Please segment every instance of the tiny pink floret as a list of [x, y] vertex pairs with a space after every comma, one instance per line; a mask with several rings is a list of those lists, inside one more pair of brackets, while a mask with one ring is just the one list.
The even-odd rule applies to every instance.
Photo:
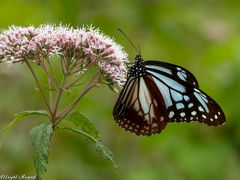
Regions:
[[18, 27], [12, 26], [6, 30], [2, 30], [0, 37], [0, 62], [12, 63], [20, 63], [27, 59], [32, 60], [38, 63], [44, 58], [49, 58], [55, 54], [72, 61], [84, 60], [85, 62], [92, 63], [100, 67], [104, 76], [108, 76], [116, 85], [123, 85], [126, 80], [126, 74], [127, 70], [125, 64], [127, 61], [127, 55], [121, 46], [117, 44], [114, 40], [100, 32], [99, 30], [92, 27], [86, 28], [84, 27], [75, 29], [68, 27], [49, 25], [43, 25], [37, 28], [32, 26], [28, 27]]

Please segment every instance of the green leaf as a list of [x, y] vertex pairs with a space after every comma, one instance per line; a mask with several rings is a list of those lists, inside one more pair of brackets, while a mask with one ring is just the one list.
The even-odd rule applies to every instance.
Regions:
[[59, 128], [61, 129], [68, 130], [78, 134], [80, 134], [86, 137], [96, 144], [96, 148], [97, 152], [99, 152], [102, 157], [107, 160], [111, 160], [113, 163], [115, 168], [118, 168], [117, 164], [115, 162], [112, 154], [110, 150], [105, 146], [103, 144], [99, 139], [96, 139], [92, 136], [85, 132], [74, 128], [69, 127], [65, 127], [63, 128]]
[[96, 139], [99, 139], [97, 130], [96, 129], [92, 123], [83, 115], [81, 114], [77, 111], [70, 113], [66, 118], [65, 116], [65, 120], [66, 120], [73, 123], [74, 125], [79, 126], [81, 127], [84, 132], [90, 135]]
[[80, 134], [91, 140], [92, 142], [96, 143], [97, 139], [96, 139], [92, 136], [85, 132], [84, 131], [69, 127], [65, 127], [63, 128], [59, 128], [62, 129], [72, 131], [72, 132]]
[[41, 180], [41, 179], [43, 175], [46, 171], [46, 165], [48, 162], [48, 150], [50, 143], [50, 138], [53, 131], [51, 123], [45, 123], [32, 129], [29, 134], [32, 140], [33, 146], [34, 144], [33, 152], [33, 156], [34, 164], [38, 178]]
[[96, 140], [96, 149], [101, 155], [104, 159], [109, 160], [113, 162], [115, 168], [116, 168], [118, 167], [114, 160], [113, 156], [110, 150], [105, 146], [103, 144], [99, 139], [97, 142]]
[[13, 115], [15, 118], [11, 123], [4, 127], [0, 133], [0, 136], [4, 134], [5, 132], [6, 131], [10, 129], [12, 127], [21, 119], [27, 116], [34, 115], [41, 115], [49, 117], [48, 116], [48, 112], [43, 110], [37, 110], [33, 111], [26, 111], [18, 113]]
[[12, 115], [17, 118], [21, 118], [32, 115], [42, 115], [48, 117], [49, 117], [49, 115], [47, 111], [43, 110], [34, 110], [30, 111], [25, 111]]

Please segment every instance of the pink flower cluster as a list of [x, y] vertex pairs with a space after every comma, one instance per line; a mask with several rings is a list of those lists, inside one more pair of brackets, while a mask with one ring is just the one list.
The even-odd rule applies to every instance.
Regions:
[[114, 40], [105, 35], [98, 30], [91, 27], [87, 28], [84, 27], [75, 29], [68, 27], [49, 25], [43, 25], [37, 28], [32, 26], [28, 27], [18, 27], [12, 26], [8, 29], [1, 32], [0, 37], [0, 62], [13, 63], [24, 62], [25, 59], [30, 59], [39, 64], [40, 61], [47, 58], [54, 54], [64, 58], [70, 61], [77, 61], [89, 64], [94, 64], [99, 66], [103, 74], [115, 84], [121, 85], [125, 82], [126, 72], [127, 72], [125, 64], [127, 58], [127, 54], [123, 50], [121, 46], [114, 42]]

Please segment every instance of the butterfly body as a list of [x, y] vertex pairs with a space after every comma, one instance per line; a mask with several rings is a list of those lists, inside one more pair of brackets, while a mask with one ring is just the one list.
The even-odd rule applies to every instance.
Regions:
[[137, 78], [142, 77], [146, 75], [146, 70], [143, 59], [142, 59], [140, 55], [137, 55], [135, 59], [135, 63], [131, 66], [128, 72], [128, 77], [131, 76], [133, 76]]
[[179, 66], [159, 61], [144, 61], [140, 55], [137, 55], [135, 59], [135, 63], [131, 66], [128, 72], [126, 84], [124, 86], [114, 107], [113, 114], [114, 118], [118, 125], [126, 130], [139, 135], [149, 136], [153, 134], [159, 134], [166, 126], [168, 122], [189, 122], [196, 121], [204, 123], [211, 126], [217, 126], [223, 124], [225, 121], [225, 117], [223, 112], [219, 105], [210, 97], [205, 93], [199, 89], [198, 82], [192, 73], [185, 69]]

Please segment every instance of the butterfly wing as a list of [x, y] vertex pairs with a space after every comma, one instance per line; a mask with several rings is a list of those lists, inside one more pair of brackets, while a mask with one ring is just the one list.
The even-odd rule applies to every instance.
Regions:
[[[168, 68], [167, 66], [162, 67], [165, 63], [161, 63], [153, 61], [146, 61], [145, 64], [147, 74], [151, 75], [156, 85], [160, 91], [163, 96], [164, 101], [166, 106], [166, 110], [168, 122], [188, 122], [195, 121], [202, 122], [208, 125], [213, 126], [217, 126], [223, 124], [225, 121], [225, 116], [222, 110], [218, 104], [210, 97], [205, 93], [199, 89], [197, 83], [196, 79], [190, 72], [186, 70], [181, 67], [175, 65], [175, 70], [171, 64]], [[182, 70], [182, 68], [185, 73], [185, 79], [181, 78], [181, 76], [178, 76], [178, 72]], [[154, 66], [154, 68], [151, 67]]]
[[182, 67], [172, 64], [160, 61], [145, 61], [144, 63], [147, 69], [147, 70], [152, 71], [159, 73], [160, 73], [175, 80], [176, 81], [185, 82], [189, 83], [192, 87], [198, 88], [199, 86], [197, 81], [193, 74], [189, 71]]
[[164, 129], [167, 123], [167, 116], [165, 107], [164, 100], [158, 88], [155, 84], [151, 76], [147, 75], [139, 78], [135, 78], [132, 76], [129, 77], [116, 103], [114, 108], [113, 113], [114, 118], [118, 125], [126, 130], [136, 134], [137, 135], [141, 135], [148, 136], [159, 133]]

